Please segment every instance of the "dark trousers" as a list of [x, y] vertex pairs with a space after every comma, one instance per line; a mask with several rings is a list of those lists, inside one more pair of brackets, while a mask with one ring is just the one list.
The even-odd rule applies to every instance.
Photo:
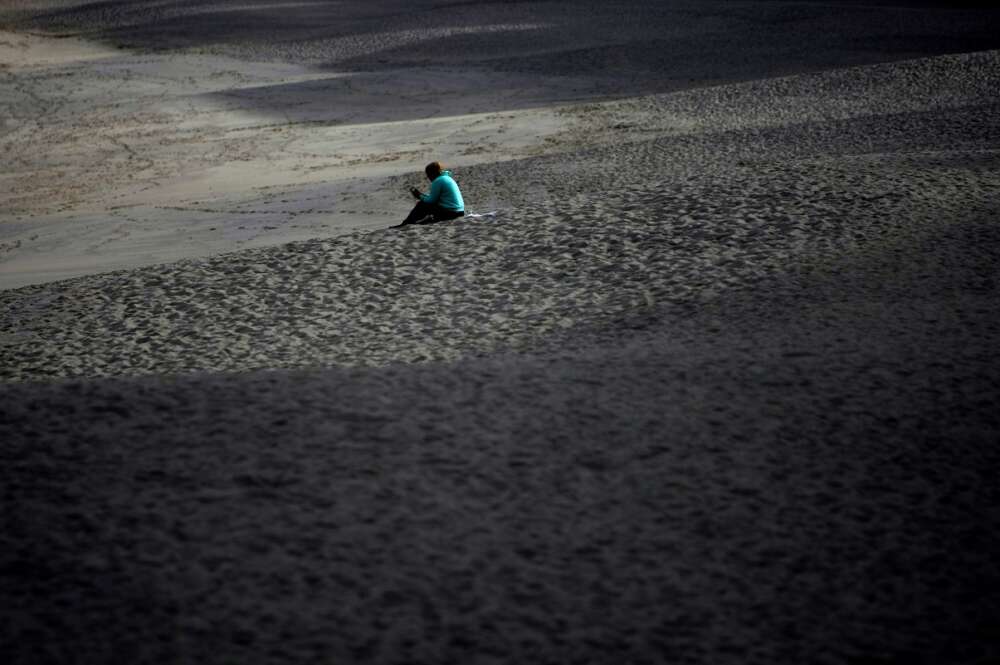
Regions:
[[464, 216], [464, 211], [457, 211], [445, 209], [435, 204], [429, 204], [422, 201], [418, 201], [414, 208], [400, 225], [417, 224], [429, 224], [437, 222], [449, 220]]

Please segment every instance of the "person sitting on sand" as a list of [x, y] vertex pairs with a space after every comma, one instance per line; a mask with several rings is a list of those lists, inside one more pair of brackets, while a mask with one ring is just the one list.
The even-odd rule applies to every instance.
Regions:
[[428, 194], [423, 194], [415, 187], [410, 190], [412, 195], [418, 200], [414, 208], [400, 226], [412, 224], [427, 224], [454, 219], [464, 215], [464, 202], [457, 183], [453, 178], [450, 171], [446, 170], [440, 162], [435, 161], [425, 166], [425, 173], [431, 184]]

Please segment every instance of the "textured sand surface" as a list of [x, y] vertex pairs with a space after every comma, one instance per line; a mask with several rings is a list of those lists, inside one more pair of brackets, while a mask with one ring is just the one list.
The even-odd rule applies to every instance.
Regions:
[[[496, 217], [397, 229], [306, 231], [296, 242], [244, 249], [0, 291], [0, 643], [10, 663], [698, 663], [906, 663], [982, 665], [1000, 660], [1000, 508], [1000, 51], [984, 50], [669, 92], [637, 84], [641, 96], [520, 110], [552, 118], [538, 146], [462, 163], [455, 171], [468, 200], [497, 204]], [[414, 177], [399, 164], [354, 186], [372, 201], [390, 202]], [[218, 40], [183, 57], [241, 60], [240, 45]], [[101, 11], [131, 17], [123, 2], [68, 13], [78, 30]], [[772, 3], [788, 13], [830, 25], [820, 4]], [[924, 9], [864, 8], [908, 22], [927, 19]], [[170, 3], [157, 20], [190, 15], [193, 3]], [[511, 24], [533, 3], [509, 3]], [[234, 184], [227, 202], [247, 196]], [[243, 218], [222, 211], [219, 225]]]
[[[767, 288], [768, 278], [818, 265], [854, 275], [837, 265], [865, 253], [880, 255], [942, 234], [954, 240], [940, 250], [967, 270], [966, 235], [990, 234], [1000, 199], [997, 145], [1000, 134], [1000, 55], [984, 52], [611, 103], [581, 113], [606, 127], [625, 116], [633, 137], [581, 152], [468, 167], [458, 173], [471, 201], [505, 197], [511, 204], [489, 221], [458, 221], [429, 228], [391, 229], [254, 250], [2, 292], [2, 377], [15, 379], [220, 371], [327, 364], [380, 365], [396, 361], [449, 360], [501, 350], [530, 351], [541, 343], [557, 345], [608, 329], [613, 338], [623, 320], [701, 306], [733, 290]], [[995, 267], [983, 258], [984, 284]], [[842, 101], [853, 96], [862, 100], [850, 108]], [[658, 132], [660, 123], [685, 129]]]

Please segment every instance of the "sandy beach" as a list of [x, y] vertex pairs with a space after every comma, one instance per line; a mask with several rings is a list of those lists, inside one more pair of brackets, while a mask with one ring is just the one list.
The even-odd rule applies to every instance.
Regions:
[[[907, 663], [984, 665], [1000, 659], [1000, 510], [1000, 11], [925, 2], [518, 2], [134, 2], [19, 1], [0, 4], [0, 486], [4, 495], [0, 542], [0, 643], [7, 663], [694, 663], [698, 664]], [[454, 168], [472, 217], [437, 224], [393, 229], [412, 204], [406, 192], [433, 158]]]

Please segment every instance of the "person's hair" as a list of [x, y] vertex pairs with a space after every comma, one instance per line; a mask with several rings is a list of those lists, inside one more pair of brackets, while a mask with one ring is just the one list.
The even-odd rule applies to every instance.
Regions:
[[443, 164], [437, 161], [435, 161], [428, 164], [425, 168], [425, 174], [432, 179], [442, 174], [441, 173], [445, 170]]

